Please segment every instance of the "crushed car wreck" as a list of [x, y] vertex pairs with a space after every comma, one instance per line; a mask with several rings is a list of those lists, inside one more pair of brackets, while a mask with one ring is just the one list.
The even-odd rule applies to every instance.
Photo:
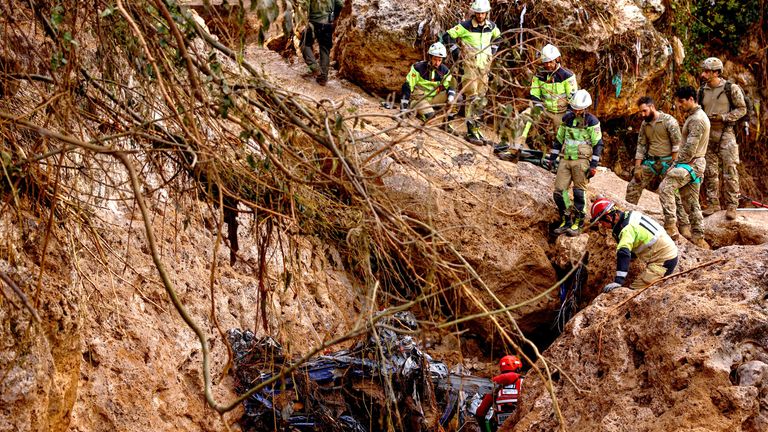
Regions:
[[[450, 371], [446, 365], [420, 350], [411, 335], [417, 330], [417, 321], [411, 312], [399, 312], [375, 324], [375, 329], [349, 349], [316, 356], [253, 394], [244, 402], [245, 412], [240, 422], [242, 429], [249, 432], [281, 430], [310, 431], [372, 431], [399, 430], [422, 431], [455, 430], [468, 423], [473, 423], [471, 410], [483, 395], [493, 390], [492, 380], [462, 373], [461, 364]], [[252, 332], [233, 329], [227, 333], [234, 352], [234, 373], [238, 393], [243, 394], [251, 388], [280, 374], [292, 365], [280, 344], [270, 337], [256, 338]]]

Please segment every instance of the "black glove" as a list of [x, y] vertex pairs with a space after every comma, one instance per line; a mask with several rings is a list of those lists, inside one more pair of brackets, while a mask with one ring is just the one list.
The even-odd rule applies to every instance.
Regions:
[[407, 99], [401, 99], [400, 106], [400, 110], [403, 111], [407, 111], [409, 107], [409, 100]]

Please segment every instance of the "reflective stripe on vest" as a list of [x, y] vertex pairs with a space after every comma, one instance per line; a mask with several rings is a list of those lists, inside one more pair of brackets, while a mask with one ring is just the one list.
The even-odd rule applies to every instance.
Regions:
[[633, 252], [637, 255], [655, 244], [664, 230], [657, 222], [641, 213], [633, 213], [630, 218], [630, 224], [635, 223], [649, 232], [653, 236], [649, 241], [635, 249]]

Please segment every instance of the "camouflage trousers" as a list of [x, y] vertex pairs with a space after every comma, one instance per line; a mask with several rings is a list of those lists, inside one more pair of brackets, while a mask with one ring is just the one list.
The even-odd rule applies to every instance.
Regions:
[[[640, 182], [633, 176], [630, 182], [627, 184], [625, 200], [630, 203], [637, 205], [639, 201], [643, 191], [653, 184], [662, 180], [663, 178], [658, 169], [656, 174], [652, 168], [644, 164], [640, 165], [641, 173]], [[679, 192], [675, 192], [675, 200], [676, 214], [678, 226], [690, 225], [689, 217], [684, 207], [681, 202]]]
[[529, 107], [512, 119], [510, 115], [505, 117], [501, 125], [499, 133], [500, 141], [511, 143], [511, 147], [515, 149], [530, 148], [526, 143], [526, 140], [531, 128], [535, 126], [541, 126], [547, 130], [551, 130], [555, 135], [562, 121], [563, 113], [553, 113], [538, 107]]
[[[664, 225], [673, 225], [677, 224], [676, 211], [677, 206], [675, 197], [679, 190], [679, 198], [682, 205], [689, 217], [691, 225], [691, 230], [694, 235], [703, 235], [704, 231], [703, 224], [703, 218], [699, 201], [700, 183], [695, 182], [690, 174], [686, 169], [680, 167], [676, 167], [669, 170], [659, 187], [659, 197], [664, 215]], [[704, 173], [706, 165], [706, 158], [698, 158], [693, 160], [690, 165], [697, 177], [700, 178]]]
[[724, 130], [711, 129], [710, 134], [709, 145], [706, 155], [706, 170], [704, 174], [704, 187], [709, 205], [720, 206], [720, 167], [722, 163], [724, 208], [734, 208], [738, 207], [740, 193], [738, 172], [739, 156], [739, 151], [735, 136], [731, 127]]

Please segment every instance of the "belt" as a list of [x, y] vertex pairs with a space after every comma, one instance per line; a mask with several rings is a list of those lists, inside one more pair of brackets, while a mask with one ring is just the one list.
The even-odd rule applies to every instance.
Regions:
[[690, 175], [692, 179], [692, 184], [697, 184], [701, 183], [701, 177], [698, 177], [695, 173], [692, 167], [689, 164], [679, 163], [680, 162], [676, 163], [675, 167], [679, 167], [685, 169]]
[[650, 160], [655, 162], [662, 161], [668, 161], [672, 160], [672, 157], [670, 156], [651, 156], [649, 155], [645, 157], [645, 160]]

